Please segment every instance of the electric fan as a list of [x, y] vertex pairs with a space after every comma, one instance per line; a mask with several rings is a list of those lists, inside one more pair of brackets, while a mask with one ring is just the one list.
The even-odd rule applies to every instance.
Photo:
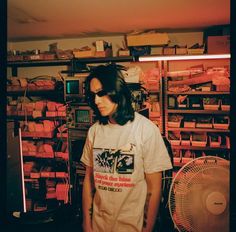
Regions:
[[223, 232], [229, 232], [229, 161], [215, 156], [205, 156], [194, 159], [183, 166], [175, 175], [171, 184], [169, 193], [168, 202], [170, 214], [176, 229], [181, 232]]

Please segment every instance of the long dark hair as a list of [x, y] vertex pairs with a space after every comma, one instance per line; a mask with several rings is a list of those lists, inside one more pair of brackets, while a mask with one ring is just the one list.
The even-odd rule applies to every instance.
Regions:
[[85, 93], [86, 99], [88, 103], [94, 111], [96, 118], [100, 123], [104, 124], [108, 124], [108, 116], [102, 116], [97, 108], [93, 98], [91, 96], [90, 83], [93, 78], [97, 78], [101, 82], [103, 89], [114, 103], [118, 105], [116, 112], [112, 116], [118, 124], [123, 125], [129, 121], [129, 120], [133, 121], [134, 117], [134, 110], [132, 106], [131, 99], [131, 93], [125, 81], [121, 70], [125, 68], [123, 66], [112, 63], [113, 64], [100, 65], [92, 69], [91, 73], [87, 77], [85, 83]]

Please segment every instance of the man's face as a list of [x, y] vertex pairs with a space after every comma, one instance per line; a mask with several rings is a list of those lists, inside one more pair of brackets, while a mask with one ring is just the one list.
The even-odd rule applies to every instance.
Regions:
[[117, 105], [116, 103], [112, 102], [110, 98], [103, 90], [102, 84], [101, 83], [97, 78], [93, 78], [90, 83], [90, 90], [92, 94], [96, 94], [95, 95], [94, 101], [99, 111], [102, 116], [107, 116], [111, 118], [110, 116], [116, 111]]

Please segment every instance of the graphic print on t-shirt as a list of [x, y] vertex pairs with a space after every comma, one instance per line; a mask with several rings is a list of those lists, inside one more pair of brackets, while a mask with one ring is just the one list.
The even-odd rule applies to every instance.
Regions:
[[120, 174], [131, 174], [133, 172], [134, 168], [134, 156], [133, 154], [129, 155], [131, 154], [121, 154], [118, 158], [116, 168], [116, 172]]
[[112, 173], [116, 172], [119, 174], [132, 174], [134, 169], [134, 155], [132, 152], [134, 146], [133, 144], [129, 144], [118, 150], [113, 149], [95, 148], [93, 149], [94, 159], [94, 172]]

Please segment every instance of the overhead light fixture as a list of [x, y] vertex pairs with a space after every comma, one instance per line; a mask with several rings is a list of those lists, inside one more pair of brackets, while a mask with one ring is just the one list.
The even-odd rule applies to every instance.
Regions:
[[182, 55], [164, 56], [140, 56], [139, 58], [139, 62], [157, 61], [164, 61], [185, 60], [189, 60], [206, 59], [226, 59], [231, 57], [231, 55], [229, 54], [205, 54], [203, 55]]

